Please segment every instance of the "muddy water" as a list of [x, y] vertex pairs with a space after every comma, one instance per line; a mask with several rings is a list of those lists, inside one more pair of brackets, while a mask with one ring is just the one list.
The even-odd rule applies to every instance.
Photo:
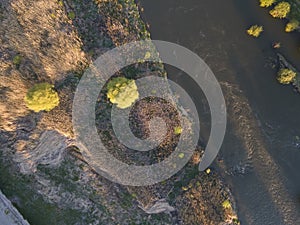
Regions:
[[[141, 5], [144, 9], [143, 17], [149, 24], [153, 39], [159, 39], [178, 43], [192, 50], [201, 56], [211, 68], [220, 82], [226, 99], [228, 112], [228, 125], [227, 132], [223, 146], [219, 155], [220, 165], [224, 164], [224, 169], [214, 168], [221, 171], [226, 182], [230, 184], [233, 194], [237, 201], [237, 207], [241, 224], [269, 225], [280, 224], [300, 224], [300, 137], [300, 95], [294, 92], [291, 87], [279, 85], [274, 78], [277, 70], [271, 66], [276, 58], [276, 52], [272, 47], [272, 42], [277, 41], [281, 42], [282, 48], [276, 51], [283, 54], [292, 64], [300, 69], [300, 34], [284, 34], [284, 21], [276, 20], [269, 16], [267, 10], [262, 9], [258, 6], [257, 1], [249, 1], [230, 0], [226, 1], [210, 0], [140, 0]], [[203, 118], [209, 118], [201, 92], [184, 74], [170, 69], [169, 76], [187, 88], [193, 97]], [[254, 39], [248, 36], [245, 31], [251, 24], [262, 24], [266, 30], [260, 38]], [[209, 131], [207, 120], [202, 120], [201, 129], [205, 140]]]

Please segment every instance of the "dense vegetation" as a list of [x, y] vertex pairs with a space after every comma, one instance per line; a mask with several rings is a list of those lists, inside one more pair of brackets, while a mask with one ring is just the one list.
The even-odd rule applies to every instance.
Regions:
[[35, 112], [38, 112], [43, 110], [48, 111], [52, 110], [54, 108], [59, 105], [59, 98], [57, 92], [53, 89], [54, 87], [53, 85], [46, 83], [40, 83], [33, 86], [33, 87], [29, 89], [24, 99], [27, 106], [27, 107]]
[[117, 78], [113, 78], [108, 84], [107, 89], [108, 87], [107, 97], [109, 98], [110, 102], [117, 105], [117, 107], [121, 108], [122, 109], [130, 107], [134, 102], [138, 99], [139, 95], [135, 81], [123, 77], [119, 77]]
[[278, 73], [277, 80], [282, 84], [289, 84], [294, 81], [295, 78], [297, 74], [293, 71], [289, 69], [283, 68], [285, 69], [280, 69]]
[[288, 14], [289, 14], [291, 9], [291, 5], [287, 2], [282, 2], [278, 3], [271, 11], [270, 9], [270, 14], [275, 18], [286, 18]]
[[[285, 18], [289, 20], [285, 27], [285, 32], [291, 32], [295, 31], [300, 28], [300, 2], [297, 0], [289, 0], [277, 2], [277, 0], [260, 0], [260, 7], [271, 7], [269, 13], [272, 17], [281, 19]], [[295, 68], [289, 65], [290, 64], [285, 60], [284, 65], [280, 65], [279, 70], [277, 74], [277, 80], [282, 84], [288, 84], [292, 83], [299, 91], [299, 75]], [[250, 27], [247, 31], [248, 34], [255, 37], [259, 37], [261, 30], [262, 32], [262, 27], [257, 25]], [[273, 48], [280, 48], [280, 42], [273, 44]]]
[[260, 0], [260, 6], [263, 7], [268, 7], [272, 8], [269, 11], [270, 15], [275, 18], [281, 18], [279, 19], [287, 18], [289, 21], [286, 26], [285, 31], [287, 32], [291, 32], [299, 28], [300, 14], [300, 2], [295, 0], [288, 0], [279, 2], [275, 0]]
[[298, 27], [299, 29], [299, 23], [300, 25], [299, 21], [298, 21], [294, 19], [293, 19], [289, 22], [288, 22], [285, 28], [286, 33], [287, 32], [291, 32], [297, 29]]
[[277, 1], [275, 0], [260, 0], [260, 6], [263, 7], [268, 7], [272, 5]]
[[257, 37], [261, 34], [262, 31], [263, 33], [263, 28], [262, 26], [254, 25], [250, 27], [247, 31], [248, 34], [252, 36]]

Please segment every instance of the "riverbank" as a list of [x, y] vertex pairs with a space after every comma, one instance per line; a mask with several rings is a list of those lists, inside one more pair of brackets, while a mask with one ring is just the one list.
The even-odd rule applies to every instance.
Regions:
[[[165, 40], [178, 43], [196, 52], [211, 68], [220, 82], [225, 98], [228, 111], [228, 124], [226, 136], [218, 158], [224, 166], [219, 170], [225, 180], [229, 184], [237, 203], [238, 214], [241, 224], [291, 224], [299, 223], [299, 169], [299, 142], [296, 136], [299, 134], [299, 94], [294, 92], [292, 88], [281, 85], [276, 81], [276, 77], [278, 62], [277, 53], [282, 54], [293, 65], [297, 67], [300, 57], [298, 49], [299, 43], [299, 33], [288, 33], [284, 32], [286, 21], [272, 18], [266, 10], [262, 9], [256, 1], [243, 1], [231, 0], [221, 5], [218, 0], [204, 1], [177, 1], [141, 0], [142, 5], [146, 8], [143, 15], [151, 25], [150, 29], [153, 38]], [[183, 74], [175, 71], [170, 77], [188, 90], [191, 96], [198, 95], [195, 100], [197, 108], [201, 114], [208, 115], [205, 102], [200, 90]], [[249, 36], [245, 30], [253, 24], [258, 24], [267, 28], [259, 39], [255, 39]], [[210, 131], [203, 120], [200, 128], [205, 138], [205, 133]], [[273, 50], [272, 44], [274, 41], [282, 43], [281, 48]]]
[[[71, 118], [73, 96], [80, 78], [90, 63], [103, 53], [114, 47], [132, 41], [150, 38], [147, 27], [140, 17], [140, 10], [133, 0], [126, 1], [106, 0], [89, 1], [67, 0], [57, 2], [44, 0], [35, 1], [15, 0], [1, 2], [0, 32], [1, 50], [0, 63], [2, 100], [0, 104], [1, 116], [0, 188], [31, 224], [186, 224], [200, 224], [237, 223], [234, 201], [229, 190], [214, 170], [210, 173], [199, 173], [197, 167], [202, 151], [200, 146], [192, 161], [178, 174], [165, 182], [147, 187], [127, 187], [115, 184], [99, 176], [84, 160], [75, 146]], [[60, 105], [49, 112], [33, 113], [26, 108], [23, 100], [28, 88], [39, 82], [46, 82], [54, 84], [60, 98]], [[107, 101], [98, 107], [96, 113], [100, 136], [107, 142], [110, 147], [118, 146], [108, 122], [110, 105]], [[137, 78], [136, 74], [151, 70], [152, 74], [164, 76], [165, 72], [161, 64], [144, 64], [139, 67], [128, 67], [121, 73], [130, 78]], [[150, 213], [154, 206], [163, 203], [168, 206], [158, 214]], [[166, 156], [158, 151], [150, 161], [161, 159]], [[166, 152], [170, 151], [174, 140], [170, 138]], [[123, 159], [128, 156], [122, 152], [116, 152]], [[105, 100], [102, 94], [99, 99]], [[135, 160], [129, 156], [128, 160]], [[158, 110], [157, 114], [162, 115]]]

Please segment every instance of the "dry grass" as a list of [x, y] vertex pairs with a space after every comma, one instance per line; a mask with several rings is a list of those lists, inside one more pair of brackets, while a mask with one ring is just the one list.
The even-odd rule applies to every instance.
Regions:
[[8, 131], [14, 131], [17, 126], [15, 122], [16, 117], [22, 116], [28, 112], [23, 101], [24, 94], [24, 90], [26, 90], [26, 85], [23, 78], [21, 73], [17, 70], [13, 64], [12, 59], [16, 54], [16, 53], [12, 48], [10, 44], [9, 31], [15, 32], [15, 26], [17, 26], [16, 22], [10, 12], [6, 10], [2, 6], [1, 10], [0, 43], [0, 77], [0, 89], [1, 93], [0, 110], [1, 119], [0, 123], [1, 129]]
[[12, 2], [12, 8], [16, 13], [16, 18], [19, 24], [17, 32], [21, 32], [22, 37], [14, 34], [9, 36], [12, 46], [35, 65], [34, 72], [45, 79], [48, 78], [54, 81], [64, 78], [69, 71], [76, 70], [79, 63], [85, 61], [85, 56], [81, 49], [81, 42], [72, 25], [71, 22], [65, 14], [62, 7], [58, 5], [55, 1], [41, 0], [36, 1], [34, 0], [17, 0]]
[[183, 188], [185, 190], [176, 198], [176, 206], [181, 209], [180, 214], [184, 224], [203, 224], [207, 225], [224, 224], [234, 224], [233, 220], [237, 218], [235, 213], [231, 207], [226, 209], [222, 206], [222, 202], [223, 202], [229, 198], [228, 194], [228, 190], [224, 190], [224, 184], [221, 183], [218, 177], [214, 174], [201, 174], [203, 175], [198, 175], [195, 179], [191, 180], [187, 186]]
[[[33, 84], [46, 81], [60, 86], [68, 76], [72, 76], [72, 72], [77, 70], [82, 65], [86, 64], [85, 53], [81, 50], [82, 44], [71, 21], [67, 17], [62, 6], [55, 1], [41, 0], [35, 1], [15, 0], [10, 3], [6, 2], [6, 7], [2, 15], [0, 38], [1, 42], [1, 51], [3, 54], [0, 59], [1, 67], [1, 79], [0, 84], [5, 92], [2, 96], [1, 106], [0, 106], [3, 129], [13, 131], [16, 127], [16, 121], [18, 117], [24, 116], [29, 113], [24, 104], [23, 99], [27, 91]], [[59, 92], [62, 102], [59, 108], [55, 109], [55, 113], [44, 113], [40, 125], [59, 130], [67, 135], [71, 135], [72, 127], [70, 117], [70, 111], [71, 98], [70, 94], [75, 90], [70, 91], [70, 87], [60, 87]], [[13, 60], [15, 55], [21, 56], [19, 65], [14, 65]]]

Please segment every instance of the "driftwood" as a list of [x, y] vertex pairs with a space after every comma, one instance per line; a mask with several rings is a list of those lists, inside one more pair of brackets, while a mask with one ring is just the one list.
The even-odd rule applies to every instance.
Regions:
[[277, 53], [277, 55], [279, 60], [279, 64], [281, 68], [287, 68], [294, 71], [298, 73], [297, 69], [290, 64], [286, 59], [284, 56], [279, 53]]
[[142, 210], [148, 214], [152, 214], [165, 213], [169, 213], [175, 211], [175, 210], [176, 209], [169, 205], [169, 204], [165, 199], [160, 199], [153, 205], [146, 208], [139, 206]]

